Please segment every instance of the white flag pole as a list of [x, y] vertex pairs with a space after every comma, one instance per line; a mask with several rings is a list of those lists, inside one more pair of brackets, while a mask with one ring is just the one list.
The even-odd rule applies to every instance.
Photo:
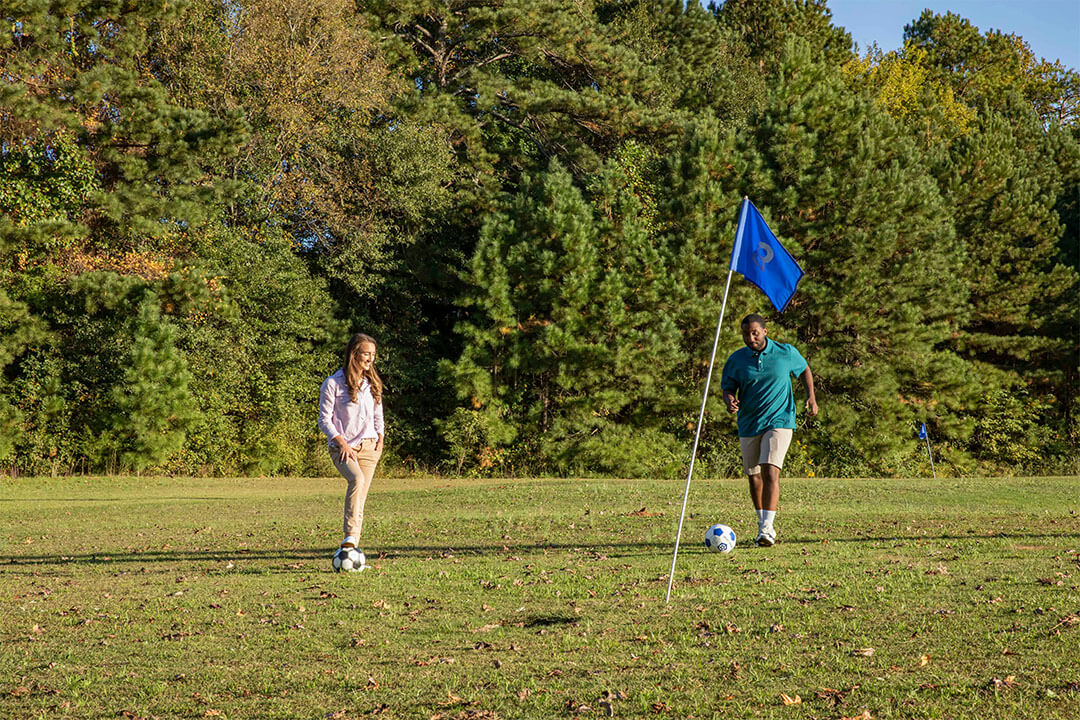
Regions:
[[705, 387], [685, 486], [684, 495], [671, 566], [665, 603], [670, 602], [677, 557], [685, 515], [688, 497], [698, 445], [700, 437], [714, 364], [718, 347], [718, 343], [732, 276], [742, 239], [744, 229], [748, 199], [744, 197], [743, 205], [741, 211], [728, 275], [723, 298], [720, 316], [717, 324]]
[[930, 446], [929, 437], [929, 433], [928, 431], [925, 438], [928, 452], [928, 454], [932, 470], [933, 477], [936, 481], [936, 470], [934, 469], [934, 465]]

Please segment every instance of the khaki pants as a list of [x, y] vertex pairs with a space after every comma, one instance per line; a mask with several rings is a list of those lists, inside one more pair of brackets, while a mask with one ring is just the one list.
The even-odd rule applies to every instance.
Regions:
[[337, 470], [347, 480], [347, 486], [344, 505], [344, 536], [359, 539], [361, 535], [364, 507], [372, 479], [382, 451], [376, 449], [377, 439], [364, 439], [355, 447], [356, 459], [345, 462], [340, 462], [340, 455], [336, 446], [330, 446], [330, 456]]
[[774, 428], [766, 431], [760, 435], [749, 437], [740, 437], [740, 445], [745, 474], [752, 476], [761, 474], [761, 464], [769, 464], [781, 469], [793, 436], [793, 430], [788, 428]]

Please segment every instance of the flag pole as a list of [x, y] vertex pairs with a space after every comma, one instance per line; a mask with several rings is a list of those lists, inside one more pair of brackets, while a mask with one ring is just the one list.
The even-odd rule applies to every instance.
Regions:
[[717, 351], [720, 332], [733, 271], [729, 269], [729, 273], [725, 289], [720, 317], [717, 325], [701, 407], [685, 486], [684, 495], [678, 528], [673, 555], [665, 603], [670, 601], [677, 557], [688, 497], [700, 435], [702, 427], [714, 363]]
[[936, 479], [936, 470], [934, 469], [934, 465], [930, 445], [929, 438], [929, 434], [927, 433], [925, 438], [930, 462], [932, 470], [933, 479], [937, 480]]
[[745, 226], [748, 198], [744, 197], [739, 219], [733, 251], [723, 298], [720, 316], [717, 324], [705, 387], [685, 486], [684, 494], [671, 565], [665, 603], [669, 603], [671, 595], [677, 558], [686, 509], [689, 491], [709, 392], [709, 388], [717, 351], [720, 333], [732, 277], [735, 267], [736, 258], [740, 247]]

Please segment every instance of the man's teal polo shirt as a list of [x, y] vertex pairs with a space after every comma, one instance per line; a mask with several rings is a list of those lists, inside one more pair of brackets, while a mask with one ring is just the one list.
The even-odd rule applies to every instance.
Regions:
[[793, 346], [766, 339], [766, 345], [759, 354], [747, 346], [731, 354], [724, 366], [721, 381], [721, 389], [734, 393], [740, 402], [737, 419], [739, 437], [753, 437], [770, 429], [783, 428], [795, 429], [796, 409], [790, 375], [800, 376], [807, 366], [807, 362]]

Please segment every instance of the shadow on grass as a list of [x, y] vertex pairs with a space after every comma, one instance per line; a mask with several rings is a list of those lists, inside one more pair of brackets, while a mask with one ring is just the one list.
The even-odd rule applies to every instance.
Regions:
[[528, 628], [541, 627], [545, 627], [565, 624], [576, 625], [578, 619], [574, 616], [560, 615], [539, 615], [531, 617], [524, 622], [524, 627]]
[[[231, 548], [196, 550], [159, 550], [58, 554], [0, 555], [0, 566], [11, 566], [68, 563], [86, 564], [165, 563], [201, 561], [222, 562], [234, 560], [284, 561], [329, 560], [335, 548], [327, 546], [314, 548], [292, 548], [270, 549]], [[529, 555], [553, 551], [573, 552], [599, 560], [643, 553], [671, 553], [671, 545], [661, 542], [610, 542], [606, 543], [539, 543], [519, 545], [504, 544], [456, 546], [414, 545], [393, 545], [373, 548], [368, 557], [380, 559], [413, 558], [448, 559], [468, 556], [491, 557], [511, 557], [517, 554]], [[1078, 534], [1062, 533], [997, 533], [993, 535], [903, 535], [812, 538], [804, 537], [784, 538], [780, 546], [799, 546], [852, 543], [899, 543], [937, 541], [953, 542], [997, 540], [1014, 541], [1061, 540], [1076, 538]], [[698, 549], [698, 542], [687, 542], [685, 533], [680, 550]], [[758, 548], [741, 545], [739, 549], [757, 552]]]
[[221, 502], [228, 501], [247, 502], [246, 498], [234, 496], [178, 496], [174, 497], [154, 496], [148, 496], [144, 497], [128, 495], [113, 497], [71, 497], [67, 498], [50, 496], [41, 498], [0, 498], [0, 503], [8, 503], [29, 504], [34, 503], [61, 504], [95, 503], [108, 503], [128, 505], [150, 503], [156, 504], [164, 502], [179, 503], [192, 501], [199, 502]]
[[[0, 555], [0, 566], [61, 563], [99, 564], [245, 560], [290, 561], [318, 559], [330, 559], [336, 547], [329, 546], [316, 548], [248, 549], [167, 550], [103, 552], [76, 554]], [[369, 554], [369, 558], [391, 559], [398, 558], [417, 558], [448, 559], [467, 556], [509, 557], [517, 553], [525, 554], [556, 550], [575, 551], [602, 559], [610, 552], [614, 557], [631, 552], [645, 552], [663, 548], [655, 543], [640, 543], [574, 544], [538, 544], [507, 546], [503, 544], [487, 546], [383, 546]]]

